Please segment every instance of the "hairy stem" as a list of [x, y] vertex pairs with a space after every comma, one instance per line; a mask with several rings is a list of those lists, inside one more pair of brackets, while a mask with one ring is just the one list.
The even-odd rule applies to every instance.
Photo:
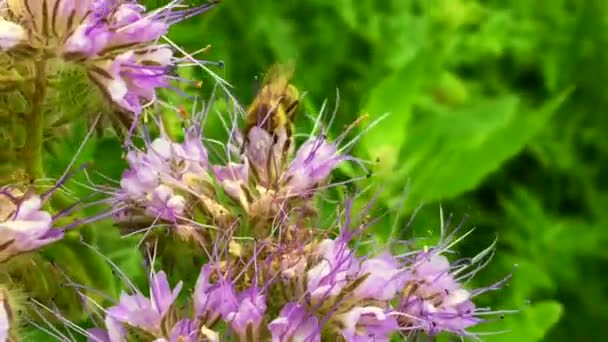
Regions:
[[26, 171], [29, 177], [35, 180], [43, 177], [44, 175], [42, 160], [43, 131], [44, 125], [43, 109], [47, 91], [46, 66], [46, 61], [43, 59], [35, 63], [34, 90], [31, 99], [31, 110], [27, 117], [26, 132], [27, 135], [24, 150], [24, 159]]

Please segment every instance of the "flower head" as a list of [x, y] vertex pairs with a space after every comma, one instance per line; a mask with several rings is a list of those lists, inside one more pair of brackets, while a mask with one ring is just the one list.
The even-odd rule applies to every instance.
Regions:
[[189, 195], [189, 191], [200, 190], [197, 186], [208, 181], [207, 169], [209, 168], [206, 149], [202, 144], [198, 133], [190, 131], [183, 143], [176, 143], [165, 137], [158, 138], [149, 144], [147, 151], [133, 150], [128, 153], [127, 158], [129, 169], [124, 172], [121, 181], [121, 188], [116, 197], [116, 201], [120, 204], [125, 203], [142, 208], [147, 216], [160, 218], [169, 221], [175, 221], [185, 213], [187, 204], [186, 199]]
[[461, 286], [452, 273], [452, 267], [446, 257], [435, 252], [421, 252], [407, 271], [405, 286], [397, 309], [406, 314], [400, 319], [400, 323], [406, 327], [416, 326], [430, 334], [436, 334], [444, 331], [462, 334], [466, 334], [466, 329], [483, 321], [476, 316], [475, 306], [472, 301], [472, 294]]
[[361, 264], [360, 273], [367, 275], [365, 279], [354, 291], [354, 295], [360, 298], [364, 298], [380, 300], [384, 301], [393, 299], [398, 292], [403, 288], [405, 279], [399, 261], [389, 253], [385, 251], [382, 255], [364, 260]]
[[124, 0], [10, 0], [5, 6], [4, 19], [0, 19], [0, 49], [25, 47], [21, 50], [47, 57], [57, 57], [65, 61], [77, 63], [85, 67], [92, 82], [99, 86], [102, 92], [121, 110], [139, 114], [145, 104], [155, 99], [155, 89], [168, 86], [171, 72], [176, 60], [173, 56], [173, 50], [167, 45], [158, 43], [159, 39], [168, 32], [170, 26], [181, 20], [206, 11], [213, 6], [213, 2], [185, 9], [180, 1], [174, 1], [162, 8], [150, 11], [136, 1]]
[[337, 167], [339, 163], [349, 158], [340, 154], [336, 145], [327, 141], [326, 137], [322, 136], [318, 136], [310, 139], [299, 148], [294, 158], [289, 165], [282, 178], [288, 193], [298, 195], [302, 195], [307, 193], [326, 181], [332, 171]]

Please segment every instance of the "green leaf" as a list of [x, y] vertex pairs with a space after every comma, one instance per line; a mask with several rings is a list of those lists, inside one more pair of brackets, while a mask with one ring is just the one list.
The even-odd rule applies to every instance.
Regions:
[[[372, 158], [380, 161], [380, 172], [391, 172], [396, 165], [401, 148], [406, 137], [405, 132], [412, 113], [412, 107], [416, 97], [420, 92], [422, 85], [424, 59], [418, 58], [400, 70], [382, 79], [372, 90], [363, 112], [369, 115], [371, 122], [379, 120], [372, 129], [365, 133], [360, 144], [361, 149]], [[386, 114], [390, 114], [383, 118]]]
[[525, 342], [534, 342], [542, 340], [549, 330], [553, 326], [558, 322], [563, 313], [563, 308], [560, 303], [553, 301], [546, 301], [537, 303], [524, 309], [519, 313], [506, 317], [502, 321], [487, 325], [483, 327], [483, 331], [506, 331], [498, 335], [483, 336], [483, 340], [487, 342], [508, 342], [512, 341]]
[[450, 111], [436, 107], [416, 123], [412, 123], [406, 133], [403, 150], [404, 160], [401, 164], [396, 180], [401, 181], [408, 178], [411, 182], [411, 190], [408, 201], [413, 207], [421, 202], [429, 202], [453, 197], [475, 188], [487, 175], [496, 170], [508, 159], [520, 152], [526, 145], [546, 124], [568, 94], [564, 93], [548, 102], [537, 111], [524, 110], [516, 97], [510, 96], [481, 102], [469, 108]]

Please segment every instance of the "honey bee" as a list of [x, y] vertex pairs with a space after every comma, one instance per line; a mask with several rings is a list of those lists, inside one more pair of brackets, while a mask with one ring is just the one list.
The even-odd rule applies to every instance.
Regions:
[[294, 129], [293, 124], [299, 105], [299, 92], [296, 87], [290, 84], [294, 70], [293, 66], [277, 64], [270, 68], [266, 76], [262, 87], [249, 107], [246, 114], [244, 133], [245, 141], [247, 141], [248, 133], [252, 127], [257, 126], [272, 134], [275, 139], [278, 132], [282, 129], [284, 129], [289, 141]]

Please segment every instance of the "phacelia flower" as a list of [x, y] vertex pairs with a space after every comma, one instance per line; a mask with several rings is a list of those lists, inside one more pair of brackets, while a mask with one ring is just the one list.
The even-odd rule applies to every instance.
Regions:
[[407, 270], [405, 286], [398, 308], [404, 315], [399, 322], [407, 328], [414, 326], [432, 335], [445, 331], [460, 334], [466, 334], [466, 329], [483, 321], [476, 316], [475, 304], [473, 304], [471, 292], [465, 290], [452, 274], [452, 267], [446, 257], [432, 251], [420, 253], [414, 262]]
[[245, 151], [245, 155], [251, 167], [251, 172], [255, 177], [255, 185], [281, 192], [286, 196], [304, 196], [326, 181], [330, 174], [338, 165], [342, 161], [349, 158], [340, 154], [336, 145], [327, 141], [324, 136], [312, 137], [299, 148], [291, 160], [289, 160], [290, 153], [286, 153], [285, 148], [288, 138], [284, 131], [279, 131], [276, 138], [270, 133], [259, 127], [252, 127], [249, 132]]
[[268, 324], [268, 328], [271, 333], [273, 342], [303, 341], [312, 342], [321, 342], [319, 320], [314, 316], [309, 314], [304, 306], [297, 303], [287, 303], [282, 309], [278, 317]]
[[384, 301], [393, 299], [398, 292], [403, 288], [405, 280], [404, 273], [399, 262], [390, 253], [386, 252], [379, 256], [367, 259], [362, 262], [359, 272], [367, 275], [360, 285], [355, 288], [354, 295], [359, 298], [374, 299]]
[[197, 342], [204, 338], [211, 342], [218, 342], [219, 338], [214, 334], [204, 333], [205, 330], [200, 328], [198, 323], [196, 320], [186, 319], [182, 319], [174, 325], [170, 332], [169, 339], [158, 339], [157, 342]]
[[283, 129], [270, 133], [262, 127], [254, 126], [247, 131], [247, 139], [236, 139], [244, 144], [242, 148], [243, 152], [239, 157], [241, 161], [214, 167], [215, 175], [225, 192], [245, 210], [256, 226], [251, 228], [258, 234], [268, 234], [268, 228], [280, 214], [293, 211], [309, 213], [314, 211], [307, 202], [327, 183], [331, 172], [342, 162], [351, 158], [340, 152], [336, 144], [330, 142], [323, 136], [312, 137], [293, 153], [293, 144], [287, 144], [291, 139]]
[[[123, 174], [121, 181], [121, 188], [114, 198], [118, 204], [127, 204], [130, 208], [137, 207], [142, 208], [147, 216], [173, 222], [184, 216], [187, 209], [187, 197], [204, 195], [204, 184], [209, 184], [207, 152], [200, 139], [200, 134], [192, 130], [187, 135], [184, 143], [176, 143], [165, 137], [157, 138], [147, 146], [147, 151], [133, 150], [128, 153], [127, 160], [129, 167]], [[206, 187], [211, 188], [211, 184]], [[128, 215], [123, 218], [128, 219]]]
[[330, 297], [338, 295], [350, 280], [351, 276], [358, 272], [358, 261], [353, 251], [349, 249], [345, 240], [339, 238], [335, 240], [326, 239], [319, 244], [316, 251], [319, 262], [307, 271], [307, 290], [312, 300], [319, 301], [323, 301]]
[[155, 99], [155, 89], [169, 86], [170, 74], [176, 60], [173, 55], [173, 50], [167, 45], [158, 43], [159, 39], [168, 32], [170, 26], [181, 20], [206, 11], [213, 6], [213, 2], [184, 9], [182, 1], [173, 1], [165, 7], [151, 11], [135, 1], [123, 0], [11, 0], [6, 3], [3, 15], [4, 19], [0, 24], [0, 49], [14, 48], [29, 53], [37, 53], [45, 58], [56, 57], [65, 61], [77, 63], [85, 67], [92, 82], [99, 86], [103, 93], [122, 110], [139, 114], [145, 104]]
[[214, 270], [211, 265], [206, 265], [202, 267], [193, 292], [194, 311], [198, 317], [202, 319], [204, 323], [209, 324], [217, 321], [220, 316], [228, 314], [230, 312], [234, 312], [238, 302], [236, 294], [233, 286], [229, 281], [222, 279], [215, 283], [210, 283], [210, 278], [211, 274]]
[[[340, 145], [346, 133], [334, 143], [327, 140], [326, 136], [314, 134], [298, 148], [284, 126], [273, 124], [249, 124], [240, 137], [239, 129], [231, 128], [232, 142], [224, 144], [202, 138], [200, 116], [195, 115], [186, 124], [183, 141], [169, 138], [161, 126], [161, 137], [152, 141], [144, 134], [144, 149], [133, 147], [127, 156], [128, 168], [112, 201], [122, 210], [120, 219], [137, 217], [177, 228], [187, 226], [201, 228], [197, 247], [206, 257], [193, 290], [184, 305], [175, 301], [181, 285], [172, 291], [163, 272], [151, 280], [150, 299], [138, 292], [130, 295], [122, 294], [119, 304], [107, 309], [104, 332], [111, 342], [118, 341], [133, 328], [146, 332], [151, 341], [174, 341], [217, 340], [221, 337], [245, 342], [271, 340], [275, 342], [336, 340], [353, 341], [388, 341], [400, 334], [432, 336], [444, 332], [470, 337], [469, 327], [485, 322], [481, 317], [495, 312], [474, 307], [473, 298], [488, 290], [497, 289], [500, 284], [477, 290], [465, 289], [464, 284], [474, 275], [493, 246], [474, 258], [451, 263], [446, 257], [453, 242], [442, 241], [436, 246], [415, 250], [412, 244], [393, 241], [384, 246], [373, 247], [365, 232], [370, 227], [369, 206], [355, 216], [351, 200], [344, 205], [345, 216], [317, 221], [314, 198], [328, 182], [331, 172], [344, 160], [354, 160], [345, 153], [351, 144]], [[219, 214], [228, 216], [230, 220], [218, 220]], [[329, 228], [322, 222], [336, 222]]]
[[380, 341], [384, 341], [388, 342], [390, 336], [399, 330], [399, 326], [394, 318], [390, 316], [386, 309], [372, 306], [355, 307], [347, 312], [340, 315], [338, 319], [341, 321], [343, 327], [341, 332], [344, 338], [347, 342]]
[[285, 173], [282, 176], [281, 182], [284, 182], [287, 192], [294, 195], [301, 195], [306, 194], [316, 187], [322, 184], [326, 181], [330, 174], [340, 163], [349, 157], [340, 154], [336, 145], [327, 141], [324, 136], [312, 137], [299, 148]]
[[53, 218], [51, 214], [41, 209], [42, 205], [41, 197], [34, 195], [29, 195], [21, 199], [17, 199], [9, 192], [1, 191], [0, 197], [0, 261], [4, 261], [18, 254], [34, 250], [59, 240], [63, 238], [64, 230], [60, 229], [53, 229]]
[[242, 340], [246, 340], [249, 331], [251, 331], [252, 336], [255, 338], [259, 338], [259, 328], [263, 320], [266, 309], [266, 298], [255, 286], [240, 293], [236, 298], [237, 302], [235, 306], [229, 311], [224, 314], [224, 319], [229, 323], [231, 328]]
[[[161, 323], [173, 303], [181, 290], [182, 282], [178, 283], [172, 290], [163, 271], [156, 273], [152, 273], [150, 279], [150, 299], [146, 298], [143, 294], [137, 293], [129, 295], [123, 292], [120, 297], [120, 302], [116, 305], [108, 309], [106, 323], [112, 325], [116, 323], [123, 324], [141, 329], [152, 334], [158, 334], [161, 327]], [[109, 332], [115, 331], [120, 334], [121, 328], [114, 329], [108, 328]]]

